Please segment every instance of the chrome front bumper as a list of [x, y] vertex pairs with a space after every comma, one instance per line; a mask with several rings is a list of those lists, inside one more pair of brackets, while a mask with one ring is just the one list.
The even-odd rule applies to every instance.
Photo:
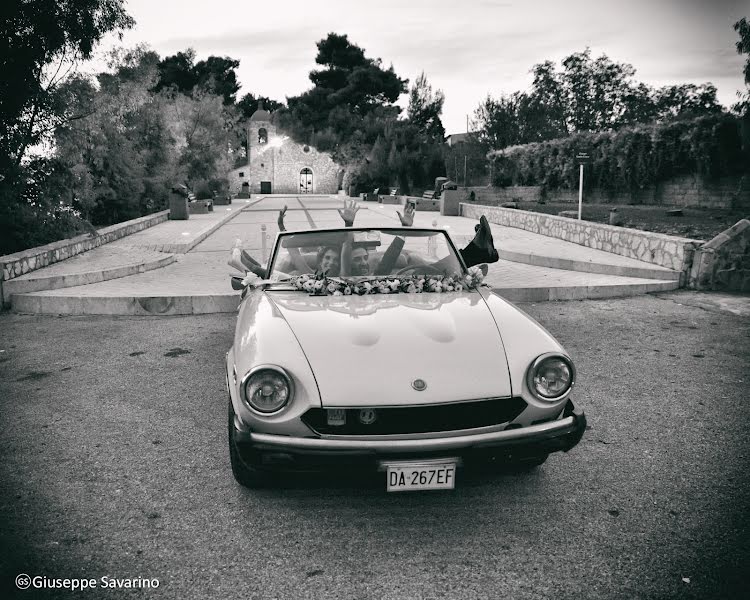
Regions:
[[555, 421], [508, 430], [463, 435], [451, 437], [432, 437], [412, 439], [335, 439], [331, 437], [308, 438], [266, 434], [237, 429], [236, 439], [238, 443], [252, 446], [255, 451], [284, 452], [299, 454], [350, 454], [354, 453], [371, 454], [402, 454], [439, 452], [498, 447], [522, 447], [537, 448], [541, 452], [568, 451], [579, 442], [586, 427], [586, 417], [582, 410], [572, 408], [563, 418]]

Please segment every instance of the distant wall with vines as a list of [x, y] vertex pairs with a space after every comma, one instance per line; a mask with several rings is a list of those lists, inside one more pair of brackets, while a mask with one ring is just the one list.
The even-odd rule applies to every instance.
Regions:
[[497, 152], [491, 157], [492, 179], [494, 186], [540, 186], [547, 190], [577, 190], [579, 182], [579, 169], [574, 157], [577, 151], [586, 150], [591, 154], [591, 163], [587, 168], [587, 186], [612, 194], [633, 193], [679, 177], [692, 176], [709, 181], [750, 174], [750, 149], [743, 148], [741, 120], [730, 115], [721, 115], [654, 125], [646, 125], [604, 133], [580, 134], [561, 139], [507, 148]]

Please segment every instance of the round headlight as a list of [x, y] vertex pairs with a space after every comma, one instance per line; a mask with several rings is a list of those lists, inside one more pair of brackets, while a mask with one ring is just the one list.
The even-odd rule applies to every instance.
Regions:
[[286, 405], [291, 396], [291, 386], [288, 378], [283, 372], [272, 369], [264, 368], [251, 373], [244, 382], [244, 398], [249, 406], [256, 411], [267, 414], [277, 412]]
[[557, 401], [567, 394], [573, 385], [575, 377], [575, 370], [571, 361], [565, 357], [558, 355], [546, 355], [538, 358], [529, 369], [527, 382], [530, 389], [539, 399], [550, 401]]

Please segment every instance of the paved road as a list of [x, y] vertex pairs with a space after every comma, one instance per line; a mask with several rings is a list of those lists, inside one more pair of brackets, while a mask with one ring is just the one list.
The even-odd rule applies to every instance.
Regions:
[[0, 314], [0, 577], [2, 598], [13, 597], [14, 576], [156, 578], [161, 582], [157, 590], [19, 591], [18, 598], [468, 598], [735, 598], [750, 585], [750, 482], [748, 475], [750, 405], [747, 400], [750, 319], [686, 304], [690, 293], [670, 297], [521, 305], [561, 339], [576, 359], [580, 376], [577, 399], [586, 409], [592, 429], [569, 455], [554, 455], [538, 470], [527, 475], [500, 473], [460, 478], [456, 491], [388, 496], [379, 478], [339, 481], [334, 476], [293, 481], [278, 489], [249, 492], [237, 486], [230, 474], [225, 440], [226, 412], [222, 359], [235, 327], [232, 314], [185, 317], [48, 317]]

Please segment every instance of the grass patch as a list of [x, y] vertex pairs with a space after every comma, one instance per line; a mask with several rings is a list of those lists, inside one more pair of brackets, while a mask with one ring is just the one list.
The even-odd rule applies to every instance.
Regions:
[[[707, 241], [744, 218], [750, 218], [749, 213], [738, 210], [694, 208], [685, 208], [672, 206], [597, 204], [587, 204], [583, 203], [583, 218], [588, 221], [599, 223], [609, 224], [610, 211], [616, 207], [624, 227]], [[519, 208], [528, 211], [556, 215], [562, 211], [577, 211], [577, 204], [567, 203], [556, 203], [540, 204], [536, 202], [519, 202]], [[667, 216], [667, 210], [682, 208], [683, 216]]]

